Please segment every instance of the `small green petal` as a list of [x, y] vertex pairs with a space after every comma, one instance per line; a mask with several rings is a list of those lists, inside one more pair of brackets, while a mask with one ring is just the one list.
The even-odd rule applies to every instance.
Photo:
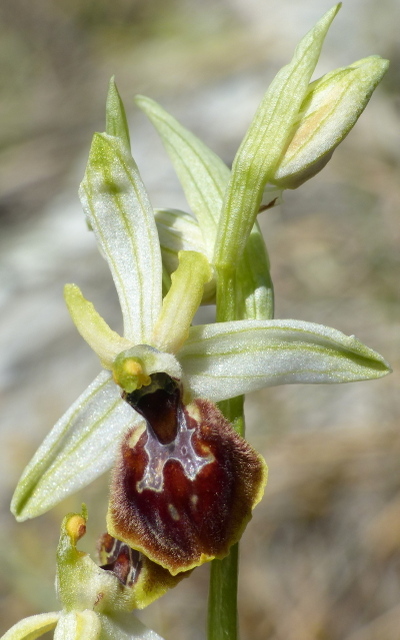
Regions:
[[128, 149], [130, 149], [130, 138], [128, 125], [124, 106], [115, 83], [114, 77], [112, 77], [110, 81], [106, 104], [106, 133], [111, 136], [119, 137]]
[[31, 616], [22, 620], [17, 623], [2, 636], [0, 640], [35, 640], [49, 631], [55, 628], [60, 616], [60, 612], [52, 612]]
[[191, 327], [189, 338], [177, 355], [185, 373], [185, 378], [193, 393], [197, 396], [219, 401], [269, 386], [294, 383], [338, 383], [379, 378], [390, 372], [390, 367], [381, 355], [369, 348], [352, 336], [347, 336], [337, 330], [317, 324], [293, 320], [278, 320], [260, 321], [245, 320]]
[[15, 491], [11, 505], [11, 511], [19, 521], [38, 516], [50, 509], [67, 496], [82, 488], [104, 473], [112, 466], [118, 450], [120, 437], [126, 430], [143, 420], [121, 398], [119, 389], [112, 380], [109, 372], [103, 371], [56, 424], [25, 469]]
[[151, 335], [153, 326], [161, 307], [161, 292], [162, 282], [160, 249], [153, 211], [136, 165], [123, 142], [118, 138], [103, 134], [95, 134], [93, 140], [85, 176], [80, 188], [81, 202], [91, 227], [95, 233], [99, 246], [109, 265], [119, 297], [124, 321], [124, 336], [135, 344], [148, 343]]
[[317, 62], [323, 42], [329, 27], [341, 5], [337, 5], [328, 11], [309, 33], [304, 37], [297, 47], [291, 63], [282, 68], [271, 84], [260, 105], [236, 155], [219, 225], [215, 250], [214, 264], [219, 269], [233, 269], [243, 250], [259, 210], [265, 185], [274, 174], [279, 160], [285, 147], [308, 87], [309, 82]]
[[97, 640], [100, 638], [101, 630], [101, 623], [97, 614], [90, 610], [86, 610], [82, 611], [74, 611], [62, 614], [56, 628], [54, 635], [54, 640]]
[[183, 188], [187, 200], [193, 212], [197, 217], [206, 244], [207, 256], [211, 260], [213, 254], [217, 228], [224, 195], [229, 179], [230, 171], [222, 160], [192, 133], [184, 127], [153, 100], [144, 96], [137, 96], [136, 102], [149, 118], [157, 130], [170, 157]]
[[105, 368], [111, 369], [113, 361], [120, 352], [127, 349], [132, 345], [129, 341], [113, 331], [95, 309], [93, 304], [84, 298], [79, 287], [73, 284], [67, 284], [64, 288], [64, 296], [69, 312], [74, 323], [80, 334], [99, 357], [102, 363]]
[[204, 285], [211, 280], [212, 272], [207, 259], [203, 254], [189, 251], [182, 251], [179, 255], [179, 267], [171, 276], [172, 283], [169, 291], [163, 301], [162, 311], [154, 329], [153, 344], [162, 351], [174, 353], [181, 347], [188, 335], [190, 325], [203, 297]]

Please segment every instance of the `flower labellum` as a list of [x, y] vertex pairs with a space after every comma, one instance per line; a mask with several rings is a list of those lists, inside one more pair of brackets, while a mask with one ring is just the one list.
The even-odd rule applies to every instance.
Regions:
[[153, 375], [151, 384], [131, 393], [124, 393], [125, 400], [145, 418], [145, 422], [129, 431], [122, 442], [121, 453], [114, 471], [108, 517], [108, 529], [110, 533], [140, 551], [174, 575], [190, 569], [216, 557], [221, 558], [228, 554], [230, 546], [239, 540], [254, 507], [261, 499], [267, 477], [267, 470], [264, 460], [234, 430], [214, 404], [207, 400], [199, 399], [188, 405], [183, 404], [181, 385], [164, 373]]

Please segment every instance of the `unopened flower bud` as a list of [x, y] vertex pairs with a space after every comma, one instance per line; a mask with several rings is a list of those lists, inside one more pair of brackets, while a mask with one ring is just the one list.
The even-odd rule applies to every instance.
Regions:
[[329, 160], [334, 150], [350, 131], [365, 108], [375, 88], [388, 68], [388, 61], [378, 56], [370, 56], [354, 63], [347, 67], [337, 69], [310, 84], [293, 129], [293, 134], [271, 183], [285, 189], [294, 189], [320, 171]]

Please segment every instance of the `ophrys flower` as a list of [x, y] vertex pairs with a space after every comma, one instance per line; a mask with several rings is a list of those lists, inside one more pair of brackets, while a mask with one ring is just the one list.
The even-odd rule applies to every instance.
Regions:
[[113, 331], [74, 285], [66, 285], [66, 302], [77, 328], [98, 355], [104, 370], [56, 425], [25, 470], [12, 500], [13, 513], [21, 520], [38, 515], [115, 465], [108, 521], [109, 531], [175, 574], [215, 557], [223, 557], [239, 538], [261, 496], [266, 479], [266, 467], [261, 457], [235, 432], [212, 403], [275, 384], [299, 382], [342, 382], [379, 377], [389, 372], [384, 358], [355, 339], [328, 327], [294, 320], [240, 320], [192, 327], [192, 321], [212, 272], [206, 256], [194, 251], [183, 251], [166, 297], [162, 301], [162, 273], [160, 248], [153, 211], [138, 171], [130, 153], [125, 123], [114, 85], [110, 87], [107, 133], [95, 135], [80, 195], [88, 221], [110, 268], [120, 300], [124, 326], [123, 337]]

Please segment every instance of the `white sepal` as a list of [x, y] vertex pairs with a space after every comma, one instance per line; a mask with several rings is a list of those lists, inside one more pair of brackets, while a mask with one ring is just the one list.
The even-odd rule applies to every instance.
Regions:
[[53, 507], [65, 497], [87, 485], [110, 468], [114, 461], [122, 434], [142, 419], [131, 407], [121, 399], [120, 392], [108, 371], [103, 371], [85, 391], [56, 424], [45, 439], [24, 471], [13, 496], [11, 509], [18, 521], [38, 516]]
[[147, 194], [136, 165], [126, 146], [121, 139], [105, 134], [95, 134], [93, 140], [85, 175], [80, 188], [80, 198], [89, 223], [96, 235], [97, 241], [108, 262], [120, 300], [124, 323], [124, 336], [134, 343], [147, 343], [161, 307], [161, 259], [159, 243], [153, 212]]
[[[178, 267], [179, 262], [177, 254], [181, 251], [193, 251], [204, 254], [207, 258], [212, 256], [212, 251], [207, 252], [206, 246], [198, 221], [193, 215], [179, 210], [171, 209], [159, 209], [155, 211], [155, 216], [160, 242], [163, 266], [166, 270], [169, 277]], [[212, 280], [205, 284], [202, 300], [202, 304], [210, 304], [215, 303], [215, 279], [213, 276]]]
[[163, 264], [168, 268], [169, 273], [173, 272], [178, 266], [178, 253], [182, 250], [194, 251], [206, 254], [206, 248], [202, 233], [197, 219], [191, 214], [180, 210], [172, 209], [156, 209], [154, 213], [159, 237], [163, 260]]
[[136, 102], [149, 118], [157, 130], [169, 155], [182, 186], [187, 200], [193, 212], [196, 216], [203, 234], [209, 260], [212, 258], [218, 222], [224, 195], [230, 176], [230, 171], [222, 160], [198, 138], [184, 127], [153, 100], [144, 96], [136, 96]]
[[294, 320], [276, 320], [256, 321], [239, 321], [191, 327], [189, 338], [177, 355], [185, 374], [186, 382], [194, 395], [217, 401], [241, 395], [268, 386], [295, 383], [336, 383], [378, 378], [390, 373], [390, 368], [382, 356], [351, 336], [347, 336], [339, 331], [322, 325]]

